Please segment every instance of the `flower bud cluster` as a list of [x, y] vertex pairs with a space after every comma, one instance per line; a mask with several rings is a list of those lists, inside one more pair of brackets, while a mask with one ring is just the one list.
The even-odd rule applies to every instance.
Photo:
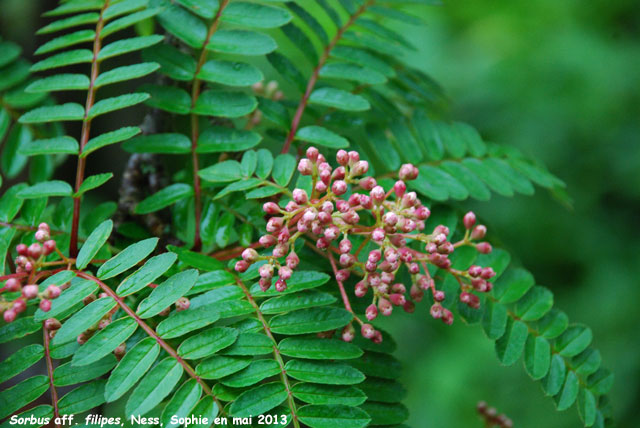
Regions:
[[[415, 192], [407, 190], [406, 182], [417, 178], [420, 170], [410, 163], [402, 165], [398, 174], [399, 179], [391, 189], [385, 190], [374, 177], [364, 176], [369, 168], [368, 162], [360, 159], [358, 152], [339, 150], [336, 155], [337, 167], [333, 168], [316, 148], [310, 147], [306, 152], [306, 157], [299, 160], [298, 172], [312, 178], [312, 192], [310, 196], [304, 189], [293, 189], [290, 200], [283, 208], [274, 202], [265, 203], [262, 210], [270, 216], [266, 228], [267, 233], [259, 238], [259, 245], [272, 250], [271, 255], [261, 255], [253, 248], [246, 248], [234, 268], [239, 272], [245, 272], [250, 265], [259, 261], [266, 261], [259, 269], [261, 290], [268, 290], [274, 281], [276, 290], [283, 291], [300, 260], [293, 248], [298, 237], [313, 242], [316, 251], [327, 252], [330, 259], [337, 258], [339, 267], [333, 263], [335, 277], [340, 285], [354, 274], [362, 278], [355, 284], [354, 294], [358, 297], [371, 296], [372, 301], [364, 313], [368, 321], [374, 320], [378, 315], [389, 316], [397, 306], [408, 312], [414, 312], [416, 302], [421, 302], [426, 290], [432, 294], [431, 316], [451, 325], [454, 315], [441, 305], [446, 296], [442, 290], [438, 290], [426, 266], [432, 265], [456, 276], [461, 286], [460, 300], [473, 308], [479, 307], [479, 299], [475, 292], [487, 292], [493, 287], [489, 281], [495, 274], [492, 269], [473, 266], [467, 271], [453, 270], [450, 256], [460, 245], [472, 245], [482, 253], [491, 252], [491, 246], [485, 242], [473, 243], [486, 235], [486, 226], [476, 224], [476, 218], [472, 212], [466, 214], [463, 222], [467, 230], [463, 240], [453, 244], [448, 226], [440, 225], [426, 232], [425, 223], [430, 216], [430, 209], [420, 202]], [[360, 321], [362, 335], [374, 341], [382, 341], [382, 336], [373, 326]], [[401, 269], [407, 269], [413, 281], [408, 286], [398, 280]], [[342, 332], [342, 338], [347, 341], [353, 338], [355, 330], [350, 324]], [[361, 252], [367, 243], [372, 243], [374, 248], [365, 254]], [[361, 245], [353, 245], [354, 236]]]

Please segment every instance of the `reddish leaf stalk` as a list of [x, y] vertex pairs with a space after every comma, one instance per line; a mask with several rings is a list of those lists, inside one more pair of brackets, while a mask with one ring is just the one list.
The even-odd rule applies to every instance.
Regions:
[[[102, 8], [96, 27], [95, 36], [93, 46], [93, 57], [91, 63], [91, 68], [90, 81], [85, 106], [85, 110], [82, 127], [81, 134], [77, 165], [75, 185], [75, 192], [78, 192], [84, 180], [84, 176], [86, 164], [86, 157], [81, 157], [83, 150], [89, 139], [91, 124], [91, 120], [87, 117], [91, 108], [94, 105], [96, 92], [95, 83], [99, 73], [99, 66], [98, 57], [101, 47], [101, 34], [104, 24], [103, 13], [109, 6], [110, 0], [106, 0]], [[81, 195], [73, 198], [73, 207], [72, 228], [70, 242], [69, 253], [71, 257], [76, 257], [78, 252], [78, 243], [79, 223], [81, 199]]]
[[[58, 402], [58, 398], [57, 391], [54, 385], [53, 375], [54, 371], [53, 363], [52, 359], [50, 355], [50, 343], [49, 330], [46, 329], [43, 322], [43, 338], [46, 362], [50, 388], [51, 398], [53, 408], [54, 412], [54, 420], [58, 420], [59, 416]], [[56, 423], [54, 427], [59, 428], [60, 424]]]
[[342, 27], [339, 28], [336, 34], [330, 42], [325, 48], [315, 68], [314, 68], [304, 93], [299, 103], [294, 116], [292, 120], [290, 130], [282, 148], [281, 153], [288, 153], [292, 142], [294, 139], [299, 126], [310, 96], [318, 80], [320, 70], [329, 58], [331, 51], [340, 40], [349, 27], [376, 1], [370, 0], [359, 8]]

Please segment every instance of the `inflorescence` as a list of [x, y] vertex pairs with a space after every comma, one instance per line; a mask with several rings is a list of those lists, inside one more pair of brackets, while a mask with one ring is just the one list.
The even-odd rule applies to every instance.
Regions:
[[[407, 190], [406, 182], [417, 178], [419, 171], [413, 164], [403, 164], [398, 173], [398, 179], [390, 190], [385, 190], [373, 177], [365, 176], [369, 168], [368, 162], [360, 159], [358, 152], [339, 150], [336, 156], [338, 166], [334, 169], [316, 148], [310, 147], [298, 164], [298, 172], [312, 178], [312, 195], [299, 188], [293, 190], [292, 199], [282, 208], [274, 202], [264, 203], [263, 210], [270, 217], [266, 226], [267, 233], [258, 240], [263, 248], [272, 248], [271, 255], [261, 255], [253, 248], [246, 248], [234, 269], [244, 273], [254, 262], [267, 261], [259, 267], [259, 284], [262, 291], [270, 288], [276, 275], [275, 287], [276, 291], [284, 291], [300, 260], [294, 249], [297, 239], [304, 238], [307, 243], [311, 241], [315, 250], [324, 252], [332, 260], [336, 255], [340, 269], [334, 269], [334, 276], [340, 287], [353, 274], [362, 278], [355, 285], [354, 294], [361, 299], [369, 295], [372, 300], [365, 313], [367, 320], [372, 321], [381, 313], [386, 316], [391, 314], [395, 306], [401, 306], [407, 312], [413, 312], [416, 302], [421, 302], [425, 292], [431, 293], [434, 302], [430, 309], [431, 316], [448, 324], [453, 323], [453, 313], [442, 305], [445, 298], [444, 291], [436, 288], [436, 284], [427, 267], [431, 264], [453, 275], [460, 285], [459, 300], [472, 308], [479, 308], [480, 301], [476, 293], [489, 292], [492, 288], [491, 278], [496, 275], [492, 268], [474, 265], [463, 271], [452, 268], [451, 254], [460, 246], [474, 246], [480, 253], [487, 254], [493, 249], [488, 242], [477, 242], [485, 237], [486, 229], [485, 225], [476, 225], [476, 215], [472, 212], [466, 213], [463, 222], [466, 230], [463, 240], [452, 243], [449, 228], [440, 224], [430, 231], [425, 231], [425, 223], [432, 212], [419, 201], [415, 192]], [[354, 319], [361, 324], [361, 335], [377, 342], [382, 340], [381, 333], [354, 315]], [[401, 269], [406, 269], [411, 277], [411, 285], [406, 285], [396, 280]], [[354, 338], [354, 329], [350, 324], [342, 331], [342, 338], [348, 341]], [[375, 248], [365, 255], [360, 252], [370, 241]], [[362, 244], [355, 248], [351, 237], [361, 237]], [[408, 245], [419, 241], [420, 246], [413, 245]]]

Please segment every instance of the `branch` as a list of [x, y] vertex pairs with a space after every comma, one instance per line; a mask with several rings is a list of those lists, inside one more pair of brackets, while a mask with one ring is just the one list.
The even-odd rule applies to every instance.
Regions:
[[288, 404], [291, 411], [293, 424], [295, 428], [300, 428], [300, 426], [296, 412], [296, 405], [291, 391], [291, 387], [289, 383], [283, 359], [278, 349], [276, 341], [272, 334], [269, 326], [253, 297], [250, 292], [241, 280], [236, 275], [235, 279], [236, 283], [243, 291], [247, 299], [254, 308], [257, 316], [263, 327], [266, 334], [273, 342], [273, 354], [280, 367], [280, 376], [288, 395], [287, 396]]
[[204, 392], [213, 398], [221, 414], [225, 414], [223, 408], [217, 398], [213, 393], [209, 386], [197, 375], [192, 367], [168, 344], [147, 324], [129, 307], [124, 302], [111, 288], [97, 278], [82, 271], [75, 271], [78, 276], [95, 282], [106, 294], [113, 298], [124, 311], [128, 315], [135, 320], [137, 324], [165, 350], [171, 357], [175, 358], [189, 376], [197, 381], [201, 386]]
[[343, 26], [339, 28], [336, 34], [330, 42], [325, 48], [309, 80], [304, 94], [299, 103], [293, 119], [292, 120], [290, 130], [284, 143], [281, 153], [287, 153], [295, 136], [308, 102], [308, 100], [318, 80], [320, 69], [323, 67], [330, 55], [331, 51], [340, 40], [349, 27], [376, 1], [370, 0], [360, 7]]
[[[54, 369], [53, 366], [53, 362], [50, 355], [50, 343], [49, 330], [45, 329], [45, 324], [43, 321], [43, 339], [45, 352], [45, 356], [49, 380], [51, 396], [52, 405], [54, 410], [54, 420], [58, 420], [59, 416], [58, 402], [58, 398], [57, 391], [54, 385], [53, 376]], [[60, 428], [60, 424], [56, 423], [55, 426], [56, 428]]]
[[[89, 112], [95, 101], [95, 92], [96, 94], [95, 81], [99, 73], [99, 66], [98, 57], [101, 47], [101, 34], [104, 24], [103, 13], [109, 6], [110, 0], [106, 0], [101, 10], [99, 18], [96, 27], [93, 49], [93, 57], [91, 63], [91, 70], [90, 81], [86, 100], [84, 117], [82, 126], [76, 173], [75, 192], [78, 192], [84, 180], [84, 174], [86, 163], [86, 157], [80, 156], [89, 139], [91, 124], [91, 119], [87, 118]], [[78, 250], [78, 238], [81, 195], [74, 197], [71, 238], [70, 237], [69, 255], [73, 257], [77, 256]]]
[[[197, 143], [199, 136], [199, 120], [197, 114], [191, 112], [191, 153], [193, 172], [194, 191], [195, 213], [195, 232], [193, 248], [194, 251], [200, 251], [202, 244], [200, 233], [201, 211], [202, 211], [200, 178], [198, 174], [199, 170], [199, 162], [197, 152]], [[198, 74], [205, 62], [207, 57], [207, 47], [211, 38], [216, 32], [220, 22], [220, 17], [230, 0], [221, 0], [218, 10], [209, 28], [207, 36], [202, 48], [194, 75], [194, 79], [192, 83], [191, 104], [191, 108], [194, 107], [200, 94], [201, 84], [201, 80], [197, 78]]]

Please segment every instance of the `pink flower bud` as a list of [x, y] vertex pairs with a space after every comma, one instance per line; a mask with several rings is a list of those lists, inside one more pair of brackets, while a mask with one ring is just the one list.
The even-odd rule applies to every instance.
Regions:
[[285, 211], [288, 212], [292, 212], [298, 209], [300, 207], [293, 201], [289, 201], [285, 207]]
[[365, 281], [359, 281], [356, 285], [354, 290], [354, 294], [358, 297], [364, 297], [368, 291], [368, 287]]
[[288, 229], [289, 228], [282, 228], [277, 237], [278, 243], [282, 244], [287, 243], [290, 237], [290, 233]]
[[284, 218], [280, 217], [272, 217], [268, 222], [266, 228], [267, 231], [272, 233], [277, 232], [284, 226]]
[[36, 285], [27, 285], [22, 288], [22, 295], [27, 299], [32, 299], [38, 296], [38, 286]]
[[13, 303], [12, 308], [17, 314], [21, 313], [25, 311], [27, 307], [26, 303], [24, 299], [16, 299]]
[[48, 233], [50, 233], [50, 228], [48, 224], [44, 222], [43, 222], [38, 225], [38, 230], [42, 230]]
[[326, 228], [324, 232], [324, 236], [331, 241], [335, 240], [340, 235], [340, 231], [338, 227], [334, 225], [332, 225], [327, 228]]
[[263, 206], [263, 211], [267, 214], [273, 215], [276, 214], [280, 213], [280, 209], [276, 203], [272, 202], [265, 202]]
[[430, 312], [431, 316], [435, 319], [437, 319], [441, 318], [443, 314], [443, 310], [442, 306], [438, 303], [434, 303], [430, 308]]
[[263, 247], [267, 248], [272, 246], [276, 244], [277, 240], [273, 235], [263, 235], [263, 236], [259, 238], [259, 242]]
[[453, 244], [452, 244], [449, 242], [445, 242], [437, 248], [437, 251], [441, 254], [449, 254], [453, 253], [454, 249]]
[[246, 248], [242, 253], [242, 257], [245, 262], [251, 263], [256, 262], [259, 257], [259, 255], [255, 249], [251, 248]]
[[420, 220], [426, 220], [430, 215], [430, 211], [427, 207], [423, 206], [418, 206], [420, 207], [417, 207], [414, 213], [415, 217]]
[[381, 332], [376, 330], [372, 339], [371, 339], [373, 343], [378, 344], [382, 343], [383, 340]]
[[470, 276], [473, 277], [477, 277], [481, 275], [482, 271], [482, 267], [477, 265], [473, 265], [469, 267], [468, 271]]
[[395, 293], [388, 296], [392, 304], [396, 306], [402, 306], [406, 302], [406, 298], [403, 294]]
[[287, 284], [285, 280], [281, 278], [276, 281], [275, 286], [276, 291], [281, 292], [285, 291], [287, 287]]
[[45, 321], [45, 322], [44, 326], [46, 330], [53, 331], [58, 330], [61, 326], [61, 322], [54, 318], [50, 318]]
[[378, 314], [378, 310], [375, 304], [372, 304], [367, 307], [365, 314], [366, 318], [370, 321], [374, 320], [377, 316]]
[[484, 267], [481, 272], [481, 276], [482, 278], [487, 280], [493, 278], [496, 274], [494, 270], [490, 267]]
[[348, 342], [352, 342], [355, 337], [355, 331], [352, 325], [348, 323], [348, 325], [344, 327], [341, 333], [341, 337], [343, 341]]
[[287, 253], [289, 249], [289, 245], [287, 244], [283, 244], [279, 243], [274, 248], [272, 253], [273, 257], [278, 258], [284, 257]]
[[420, 269], [419, 265], [416, 263], [411, 263], [408, 265], [408, 269], [410, 273], [414, 275], [419, 273]]
[[485, 236], [487, 231], [486, 226], [482, 225], [477, 225], [473, 230], [470, 237], [473, 240], [483, 239]]
[[401, 180], [412, 180], [417, 178], [419, 172], [418, 170], [414, 165], [410, 164], [403, 164], [400, 169], [398, 175]]
[[350, 240], [347, 238], [345, 238], [340, 241], [339, 245], [339, 249], [340, 253], [344, 254], [350, 252], [352, 248], [352, 244]]
[[483, 242], [476, 244], [476, 248], [479, 252], [483, 254], [487, 254], [491, 253], [492, 249], [492, 246], [487, 242]]
[[380, 298], [378, 302], [378, 307], [383, 316], [390, 316], [393, 310], [393, 307], [390, 301], [384, 298]]
[[299, 258], [296, 253], [292, 251], [289, 254], [286, 258], [286, 265], [291, 269], [295, 269], [298, 265], [300, 261]]
[[346, 172], [345, 167], [341, 166], [340, 166], [333, 171], [332, 176], [331, 176], [333, 180], [342, 180], [345, 178], [346, 174]]
[[349, 277], [350, 275], [350, 271], [346, 269], [341, 269], [336, 272], [336, 280], [340, 282], [346, 281]]
[[312, 221], [316, 220], [318, 213], [316, 209], [312, 207], [306, 209], [302, 217], [302, 221], [307, 223], [311, 223]]
[[447, 239], [447, 236], [441, 232], [433, 237], [433, 242], [437, 245], [439, 246], [445, 243]]
[[443, 308], [442, 320], [445, 324], [450, 325], [452, 324], [454, 319], [453, 316], [452, 312], [447, 309]]
[[28, 248], [28, 256], [34, 259], [38, 259], [42, 254], [42, 247], [41, 245], [37, 243], [32, 243]]
[[302, 158], [299, 162], [297, 168], [300, 173], [300, 174], [305, 176], [312, 175], [313, 171], [313, 166], [310, 160], [306, 158]]
[[471, 229], [475, 224], [476, 220], [476, 216], [472, 211], [468, 211], [465, 215], [463, 219], [463, 223], [466, 229]]
[[5, 289], [10, 292], [15, 292], [20, 290], [20, 285], [21, 287], [20, 281], [16, 278], [9, 278], [6, 283], [5, 285]]
[[39, 306], [42, 311], [44, 312], [48, 312], [51, 308], [51, 301], [46, 299], [42, 299], [40, 302]]
[[410, 291], [410, 295], [413, 300], [417, 302], [421, 301], [424, 295], [424, 293], [416, 284], [412, 284]]
[[415, 305], [412, 301], [406, 300], [404, 304], [403, 305], [403, 310], [408, 313], [413, 313], [415, 310]]
[[362, 178], [359, 182], [359, 186], [363, 188], [365, 190], [372, 190], [377, 184], [375, 178], [371, 177], [364, 177], [366, 178]]
[[444, 301], [446, 296], [445, 295], [444, 291], [440, 290], [436, 290], [433, 294], [434, 299], [435, 301], [440, 302]]
[[267, 291], [270, 287], [272, 283], [272, 282], [270, 278], [260, 278], [259, 282], [259, 286], [262, 291]]
[[349, 224], [353, 225], [358, 223], [360, 219], [360, 218], [356, 211], [352, 210], [348, 210], [342, 217], [342, 220], [348, 224]]
[[408, 192], [402, 197], [401, 204], [402, 207], [411, 207], [417, 204], [417, 196], [415, 192]]
[[380, 204], [385, 198], [386, 194], [384, 190], [381, 186], [375, 186], [370, 192], [370, 196], [371, 198], [375, 204]]
[[375, 262], [367, 261], [365, 264], [365, 270], [368, 272], [375, 272], [377, 269], [377, 265]]
[[360, 176], [367, 173], [369, 168], [369, 165], [367, 161], [362, 160], [354, 163], [351, 169], [351, 172], [352, 176], [357, 177], [355, 176]]
[[353, 266], [353, 265], [356, 261], [356, 260], [355, 256], [351, 254], [345, 253], [346, 254], [341, 254], [339, 260], [339, 264], [343, 267], [347, 268]]
[[373, 338], [375, 334], [375, 330], [371, 324], [363, 324], [361, 328], [361, 332], [362, 336], [368, 339], [369, 339]]
[[280, 279], [287, 280], [291, 278], [292, 274], [292, 269], [286, 266], [279, 267], [278, 274], [280, 278]]
[[237, 261], [234, 267], [235, 271], [239, 272], [241, 273], [246, 271], [249, 267], [249, 263], [243, 260]]
[[272, 278], [273, 274], [273, 265], [267, 263], [259, 267], [259, 273], [260, 277], [265, 278]]
[[387, 213], [383, 215], [382, 219], [385, 225], [389, 226], [393, 226], [397, 224], [398, 220], [398, 216], [393, 212], [387, 212]]
[[46, 240], [43, 244], [43, 251], [44, 255], [48, 255], [54, 252], [56, 247], [56, 241], [49, 239], [50, 240]]
[[293, 200], [298, 204], [302, 205], [307, 203], [308, 201], [308, 196], [305, 190], [296, 188], [297, 189], [294, 189], [292, 194], [293, 196]]
[[349, 151], [349, 163], [352, 164], [353, 164], [359, 161], [360, 159], [359, 153], [356, 151]]
[[323, 250], [329, 247], [329, 242], [326, 238], [322, 237], [316, 241], [316, 247], [319, 249]]
[[60, 296], [61, 292], [61, 288], [57, 286], [52, 284], [47, 287], [46, 292], [46, 293], [49, 299], [55, 299]]
[[186, 310], [190, 307], [190, 301], [187, 297], [182, 297], [177, 300], [175, 304], [176, 310], [178, 312]]
[[324, 184], [328, 185], [330, 181], [331, 175], [331, 169], [327, 164], [327, 167], [323, 169], [320, 170], [318, 175], [320, 179]]
[[394, 185], [394, 193], [396, 194], [397, 198], [401, 198], [403, 197], [405, 193], [407, 188], [405, 182], [401, 180], [398, 180]]
[[377, 228], [372, 232], [371, 237], [375, 242], [380, 242], [384, 241], [386, 235], [384, 229], [380, 228]]
[[45, 240], [49, 239], [50, 236], [48, 232], [43, 230], [37, 230], [35, 234], [35, 239], [40, 242], [44, 242]]
[[[314, 221], [313, 223], [312, 221], [311, 228], [313, 234], [319, 235], [323, 233], [324, 231], [323, 227], [320, 223], [319, 221]], [[319, 215], [322, 214], [326, 214], [324, 213], [319, 213]]]
[[9, 309], [4, 312], [3, 317], [5, 322], [9, 323], [13, 322], [16, 318], [17, 315], [15, 311], [11, 309]]
[[306, 151], [306, 155], [310, 160], [314, 162], [318, 159], [319, 153], [318, 149], [312, 146], [310, 146]]
[[347, 191], [347, 185], [345, 181], [341, 180], [336, 180], [332, 185], [331, 189], [332, 191], [335, 195], [339, 196], [343, 194]]
[[347, 151], [343, 150], [339, 150], [336, 155], [336, 160], [340, 165], [344, 166], [348, 164], [349, 160], [349, 156]]

